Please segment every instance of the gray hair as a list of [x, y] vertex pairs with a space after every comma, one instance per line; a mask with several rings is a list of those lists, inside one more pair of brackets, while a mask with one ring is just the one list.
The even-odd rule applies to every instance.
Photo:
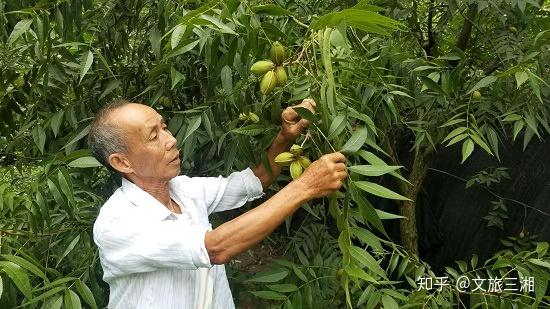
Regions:
[[112, 112], [119, 108], [131, 103], [130, 101], [123, 99], [118, 99], [101, 108], [97, 113], [94, 120], [92, 122], [88, 136], [88, 145], [94, 157], [105, 166], [112, 171], [116, 172], [109, 162], [109, 156], [114, 153], [127, 153], [127, 147], [124, 141], [122, 129], [117, 126], [109, 117]]

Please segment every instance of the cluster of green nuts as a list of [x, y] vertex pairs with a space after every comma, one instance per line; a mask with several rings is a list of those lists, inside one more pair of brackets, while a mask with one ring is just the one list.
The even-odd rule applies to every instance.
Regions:
[[158, 103], [163, 106], [166, 107], [172, 107], [172, 100], [169, 98], [165, 96], [161, 96], [158, 100]]
[[292, 179], [296, 179], [302, 174], [303, 170], [310, 166], [311, 162], [307, 157], [302, 155], [303, 151], [301, 146], [294, 144], [291, 148], [289, 152], [283, 152], [278, 155], [275, 159], [276, 163], [281, 166], [290, 166], [290, 174]]
[[243, 113], [240, 113], [238, 119], [245, 122], [257, 123], [260, 121], [259, 116], [252, 112], [248, 112], [247, 114]]
[[284, 55], [284, 46], [277, 41], [273, 43], [271, 50], [271, 60], [264, 60], [254, 63], [251, 67], [251, 72], [257, 75], [264, 75], [260, 83], [260, 92], [265, 95], [269, 93], [277, 86], [282, 86], [286, 84], [288, 77], [285, 68], [283, 67]]

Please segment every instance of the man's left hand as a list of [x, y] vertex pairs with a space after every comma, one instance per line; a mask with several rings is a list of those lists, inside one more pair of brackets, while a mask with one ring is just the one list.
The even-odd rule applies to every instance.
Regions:
[[285, 139], [294, 141], [302, 132], [306, 128], [309, 126], [309, 121], [300, 117], [298, 113], [292, 108], [295, 107], [304, 107], [308, 109], [313, 113], [315, 113], [316, 104], [313, 99], [304, 99], [301, 103], [293, 107], [288, 107], [283, 111], [281, 116], [282, 120], [282, 125], [281, 134]]

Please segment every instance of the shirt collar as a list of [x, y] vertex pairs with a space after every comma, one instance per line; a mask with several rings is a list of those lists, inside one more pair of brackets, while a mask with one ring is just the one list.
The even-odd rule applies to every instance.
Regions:
[[[163, 220], [172, 215], [173, 213], [155, 198], [147, 192], [142, 189], [127, 179], [122, 176], [122, 190], [126, 197], [136, 206], [150, 213], [153, 217], [158, 219]], [[187, 196], [192, 195], [193, 191], [187, 190], [180, 190], [182, 195]], [[174, 189], [174, 184], [172, 179], [169, 183], [170, 189], [170, 193], [172, 196]]]

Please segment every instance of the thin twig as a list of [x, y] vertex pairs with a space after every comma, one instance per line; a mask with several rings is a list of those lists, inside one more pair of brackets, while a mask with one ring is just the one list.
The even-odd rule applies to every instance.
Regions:
[[[481, 186], [483, 189], [492, 195], [500, 199], [506, 200], [534, 210], [542, 214], [550, 217], [550, 214], [541, 210], [517, 200], [511, 198], [503, 197], [486, 187]], [[445, 174], [454, 178], [460, 180], [464, 182], [467, 182], [467, 180], [461, 177], [455, 175], [448, 172], [433, 168], [430, 167], [429, 170], [432, 170], [440, 173]]]

